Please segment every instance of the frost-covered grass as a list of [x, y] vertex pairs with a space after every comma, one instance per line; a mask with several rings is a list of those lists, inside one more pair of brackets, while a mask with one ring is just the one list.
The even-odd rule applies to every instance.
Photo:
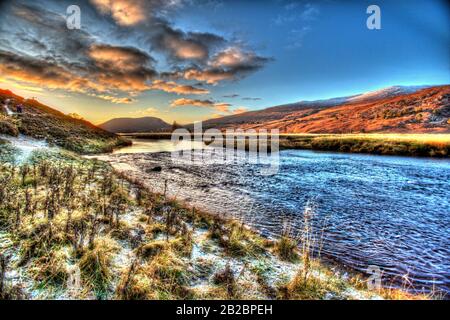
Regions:
[[16, 155], [18, 151], [9, 141], [0, 138], [0, 162], [7, 163], [5, 162], [12, 163], [16, 160], [15, 159]]

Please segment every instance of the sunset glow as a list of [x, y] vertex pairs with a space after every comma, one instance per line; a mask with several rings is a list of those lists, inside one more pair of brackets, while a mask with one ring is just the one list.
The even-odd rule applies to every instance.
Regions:
[[[12, 90], [27, 97], [32, 97], [66, 113], [76, 113], [97, 124], [115, 117], [157, 116], [168, 122], [188, 123], [292, 102], [349, 95], [373, 90], [392, 85], [445, 84], [450, 82], [448, 74], [448, 20], [438, 2], [419, 1], [413, 11], [406, 1], [383, 1], [383, 29], [373, 32], [366, 28], [366, 3], [350, 3], [344, 6], [324, 1], [260, 1], [147, 1], [137, 0], [115, 1], [98, 0], [66, 1], [39, 0], [32, 3], [25, 1], [6, 1], [1, 5], [0, 88]], [[80, 7], [81, 30], [66, 28], [66, 10], [71, 3]], [[404, 22], [416, 12], [420, 12], [424, 27], [420, 33], [415, 25]], [[421, 53], [426, 46], [426, 54]]]

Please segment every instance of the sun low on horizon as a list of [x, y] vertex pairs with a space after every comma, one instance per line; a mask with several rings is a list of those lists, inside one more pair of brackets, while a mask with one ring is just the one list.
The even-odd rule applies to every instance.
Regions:
[[[168, 122], [190, 123], [303, 100], [313, 100], [352, 95], [395, 85], [430, 85], [449, 84], [448, 44], [450, 40], [448, 13], [445, 1], [417, 1], [413, 8], [408, 1], [376, 1], [382, 12], [382, 28], [372, 31], [366, 27], [368, 1], [362, 1], [337, 4], [329, 1], [305, 1], [283, 0], [272, 1], [174, 0], [124, 0], [120, 1], [100, 0], [67, 1], [39, 0], [32, 1], [2, 1], [0, 8], [0, 87], [28, 98], [32, 97], [65, 113], [75, 113], [95, 124], [119, 117], [134, 118], [150, 116], [160, 118]], [[79, 27], [69, 28], [68, 21], [73, 13], [79, 13]]]

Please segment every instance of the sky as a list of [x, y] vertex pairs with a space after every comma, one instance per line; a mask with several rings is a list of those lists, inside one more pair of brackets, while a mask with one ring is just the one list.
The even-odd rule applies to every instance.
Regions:
[[[7, 89], [26, 97], [31, 97], [66, 113], [75, 113], [96, 124], [118, 117], [158, 117], [168, 122], [189, 123], [304, 100], [313, 100], [352, 95], [395, 85], [429, 85], [450, 84], [450, 7], [445, 1], [431, 0], [350, 1], [240, 0], [32, 0], [2, 1], [0, 7], [0, 88]], [[381, 30], [368, 30], [366, 23], [369, 15], [366, 11], [371, 4], [379, 5], [381, 12]], [[80, 7], [80, 29], [68, 29], [66, 21], [67, 9], [71, 4]]]

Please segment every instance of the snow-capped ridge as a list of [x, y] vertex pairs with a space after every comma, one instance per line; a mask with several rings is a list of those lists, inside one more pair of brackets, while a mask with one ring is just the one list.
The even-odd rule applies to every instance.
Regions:
[[346, 102], [359, 102], [367, 100], [375, 100], [379, 99], [388, 98], [400, 95], [413, 93], [426, 88], [429, 86], [392, 86], [378, 90], [372, 91], [357, 95], [348, 98]]
[[354, 95], [327, 99], [304, 101], [299, 101], [298, 104], [305, 105], [321, 105], [325, 106], [336, 105], [366, 101], [371, 101], [386, 98], [388, 98], [400, 95], [413, 93], [431, 86], [424, 86], [426, 85], [418, 86], [402, 86], [398, 85], [376, 90]]

